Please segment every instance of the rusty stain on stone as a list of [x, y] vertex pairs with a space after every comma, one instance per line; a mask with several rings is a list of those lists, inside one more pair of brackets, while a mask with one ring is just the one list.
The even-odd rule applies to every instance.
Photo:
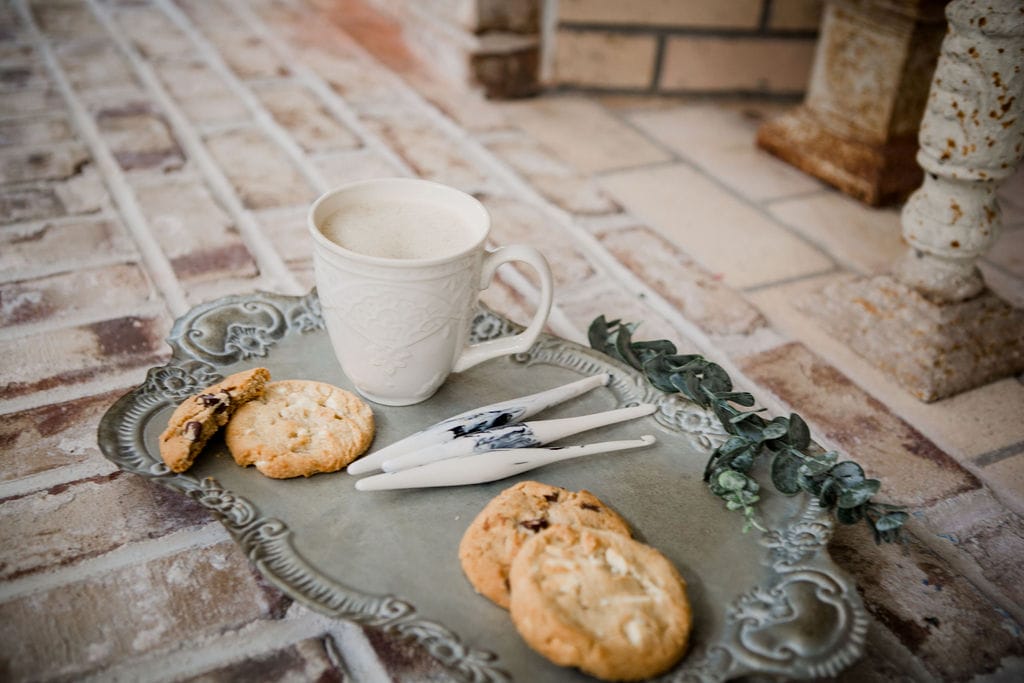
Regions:
[[853, 299], [853, 302], [859, 305], [872, 315], [878, 316], [880, 312], [870, 301], [860, 297], [856, 297], [858, 298]]
[[950, 208], [952, 212], [952, 224], [956, 224], [963, 215], [962, 209], [956, 200], [951, 200], [950, 204]]

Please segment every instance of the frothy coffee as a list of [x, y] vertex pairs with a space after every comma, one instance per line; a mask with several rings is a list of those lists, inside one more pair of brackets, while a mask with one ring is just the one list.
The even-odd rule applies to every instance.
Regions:
[[441, 204], [420, 200], [390, 199], [386, 201], [371, 201], [349, 204], [327, 216], [320, 228], [325, 237], [348, 250], [368, 256], [395, 259], [434, 259], [458, 253], [472, 246], [475, 240], [474, 232], [460, 213]]

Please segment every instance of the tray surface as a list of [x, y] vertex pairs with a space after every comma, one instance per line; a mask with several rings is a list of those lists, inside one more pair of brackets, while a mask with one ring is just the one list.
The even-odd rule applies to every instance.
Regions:
[[[473, 518], [496, 493], [525, 478], [593, 492], [627, 519], [639, 539], [663, 551], [686, 579], [695, 617], [690, 651], [681, 663], [659, 681], [718, 681], [754, 672], [797, 678], [831, 676], [860, 657], [868, 619], [853, 584], [829, 559], [826, 546], [833, 521], [808, 496], [784, 497], [762, 488], [765, 533], [741, 534], [742, 516], [728, 511], [701, 481], [707, 456], [725, 437], [715, 418], [694, 404], [656, 390], [632, 370], [594, 351], [544, 335], [527, 354], [490, 361], [449, 379], [435, 397], [417, 406], [395, 408], [373, 405], [378, 429], [371, 452], [434, 422], [467, 409], [539, 391], [603, 371], [614, 375], [611, 384], [542, 413], [537, 419], [580, 415], [641, 401], [659, 404], [656, 415], [570, 437], [564, 443], [584, 443], [654, 434], [659, 442], [650, 448], [574, 459], [486, 485], [401, 491], [361, 492], [354, 490], [355, 478], [343, 472], [276, 481], [235, 465], [222, 442], [214, 439], [187, 474], [171, 473], [160, 459], [156, 441], [176, 403], [226, 375], [251, 366], [266, 366], [274, 379], [316, 379], [352, 389], [333, 356], [314, 292], [302, 298], [261, 293], [224, 299], [197, 307], [176, 322], [169, 338], [174, 353], [168, 365], [151, 369], [144, 384], [117, 401], [100, 422], [99, 443], [105, 455], [123, 469], [145, 476], [191, 497], [214, 512], [264, 575], [290, 596], [325, 614], [379, 627], [391, 635], [418, 641], [446, 666], [454, 680], [591, 681], [578, 671], [555, 666], [524, 645], [505, 611], [475, 593], [462, 574], [457, 555], [458, 541]], [[511, 324], [487, 310], [474, 320], [473, 337], [480, 340], [513, 332]]]

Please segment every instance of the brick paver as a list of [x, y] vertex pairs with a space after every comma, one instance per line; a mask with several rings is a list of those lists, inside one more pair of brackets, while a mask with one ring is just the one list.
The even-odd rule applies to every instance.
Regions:
[[797, 237], [754, 207], [736, 198], [716, 183], [687, 165], [673, 164], [649, 168], [642, 168], [604, 176], [600, 183], [625, 207], [691, 255], [707, 270], [722, 277], [725, 283], [736, 288], [750, 287], [798, 276], [803, 276], [832, 269], [833, 263], [828, 256], [811, 244]]
[[[831, 550], [838, 562], [855, 577], [872, 617], [868, 638], [872, 654], [842, 674], [841, 681], [964, 680], [991, 673], [1011, 679], [1022, 671], [1024, 549], [1024, 381], [1009, 378], [941, 402], [924, 406], [816, 327], [798, 307], [802, 296], [837, 278], [882, 271], [902, 249], [897, 211], [865, 209], [753, 148], [754, 131], [771, 105], [546, 95], [538, 100], [498, 104], [447, 84], [401, 50], [345, 33], [325, 2], [298, 0], [13, 0], [0, 6], [0, 676], [12, 680], [67, 680], [92, 675], [130, 681], [159, 670], [169, 680], [439, 680], [441, 675], [427, 653], [293, 604], [268, 586], [219, 525], [188, 499], [117, 470], [99, 454], [94, 433], [101, 414], [169, 353], [164, 341], [175, 316], [208, 299], [260, 289], [307, 292], [313, 281], [304, 215], [309, 202], [326, 188], [364, 178], [413, 174], [475, 192], [494, 214], [493, 243], [531, 243], [547, 253], [556, 277], [556, 306], [548, 330], [577, 341], [597, 314], [643, 322], [639, 338], [666, 338], [725, 363], [740, 383], [779, 409], [805, 416], [821, 440], [861, 462], [882, 481], [886, 497], [912, 506], [905, 545], [875, 547], [859, 528], [839, 530]], [[648, 87], [655, 72], [656, 42], [648, 35], [561, 31], [561, 55], [583, 53], [587, 68], [557, 75], [583, 85]], [[994, 290], [1019, 305], [1024, 300], [1021, 173], [1002, 192], [1007, 230], [982, 267]], [[750, 27], [765, 19], [772, 29], [804, 31], [817, 25], [817, 3], [694, 3], [709, 28]], [[524, 323], [537, 293], [528, 272], [504, 268], [482, 300]], [[683, 85], [677, 69], [689, 49], [714, 49], [702, 35], [667, 38], [660, 71], [664, 86]], [[777, 89], [802, 87], [807, 75], [759, 53]], [[564, 15], [604, 21], [619, 3], [562, 2]], [[807, 50], [801, 39], [769, 49]]]

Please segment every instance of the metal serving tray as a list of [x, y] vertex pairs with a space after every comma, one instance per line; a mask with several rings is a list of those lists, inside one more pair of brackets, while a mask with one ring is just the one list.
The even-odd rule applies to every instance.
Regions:
[[[151, 369], [144, 384], [117, 401], [102, 419], [98, 440], [103, 453], [120, 467], [177, 490], [214, 512], [263, 574], [289, 596], [324, 614], [379, 628], [394, 637], [414, 640], [431, 652], [458, 681], [590, 681], [578, 671], [555, 666], [526, 647], [505, 611], [475, 593], [462, 573], [457, 556], [458, 542], [471, 520], [495, 494], [519, 480], [532, 479], [576, 490], [587, 488], [625, 517], [641, 540], [661, 550], [685, 576], [695, 615], [691, 649], [681, 663], [659, 681], [718, 681], [753, 673], [799, 678], [831, 676], [860, 657], [868, 622], [854, 585], [826, 554], [833, 521], [807, 496], [784, 497], [764, 487], [762, 512], [769, 532], [741, 534], [743, 519], [708, 492], [701, 478], [708, 455], [725, 436], [713, 415], [677, 396], [662, 394], [631, 369], [590, 349], [545, 335], [526, 354], [490, 361], [450, 379], [432, 399], [416, 406], [395, 408], [373, 405], [379, 428], [371, 451], [462, 410], [546, 389], [593, 373], [612, 372], [611, 384], [541, 414], [540, 418], [579, 415], [636, 402], [654, 402], [660, 407], [652, 417], [600, 429], [566, 441], [582, 443], [654, 434], [659, 442], [650, 448], [570, 460], [489, 485], [385, 492], [358, 492], [348, 473], [321, 474], [307, 479], [273, 480], [235, 465], [222, 442], [214, 439], [187, 474], [170, 473], [158, 455], [157, 440], [175, 404], [231, 372], [254, 366], [267, 366], [274, 379], [316, 379], [351, 389], [332, 353], [314, 291], [303, 298], [260, 293], [223, 299], [197, 307], [175, 323], [168, 340], [174, 352], [169, 364]], [[474, 320], [473, 336], [479, 340], [513, 332], [513, 325], [484, 309]]]

